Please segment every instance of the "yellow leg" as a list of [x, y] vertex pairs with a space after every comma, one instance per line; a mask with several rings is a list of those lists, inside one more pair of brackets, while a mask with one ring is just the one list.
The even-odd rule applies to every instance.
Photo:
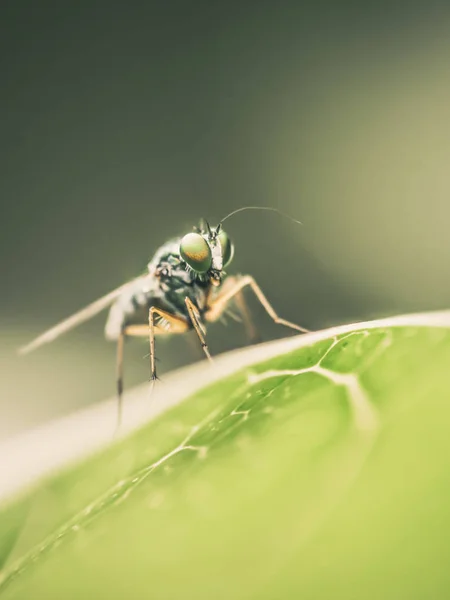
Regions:
[[212, 361], [212, 358], [209, 352], [205, 337], [201, 328], [198, 318], [196, 314], [196, 309], [194, 305], [190, 299], [186, 296], [185, 301], [189, 314], [192, 323], [194, 327], [200, 341], [203, 350], [205, 354], [209, 361]]
[[[124, 387], [123, 378], [124, 347], [125, 337], [149, 337], [149, 325], [131, 325], [125, 328], [117, 340], [116, 365], [117, 407], [118, 405], [117, 420], [117, 424], [116, 431], [120, 426], [122, 418], [123, 394]], [[154, 309], [153, 313], [157, 313], [168, 322], [170, 326], [169, 331], [158, 326], [158, 324], [153, 324], [153, 336], [158, 334], [179, 333], [186, 331], [188, 327], [187, 322], [164, 311], [158, 309]], [[154, 367], [155, 360], [153, 355], [153, 361], [151, 358], [151, 363]], [[154, 347], [154, 339], [153, 341], [153, 349]]]
[[[158, 316], [165, 320], [169, 326], [166, 333], [180, 333], [186, 331], [188, 327], [188, 325], [186, 321], [163, 310], [152, 306], [149, 311], [149, 333], [150, 355], [151, 377], [152, 381], [157, 380], [155, 353], [155, 330], [158, 326], [155, 322], [155, 317]], [[164, 329], [160, 327], [164, 331]]]
[[253, 291], [267, 313], [275, 323], [280, 324], [304, 333], [310, 332], [309, 330], [294, 323], [286, 320], [278, 316], [274, 309], [265, 296], [260, 288], [252, 277], [247, 275], [236, 279], [233, 285], [226, 291], [212, 302], [211, 307], [205, 316], [206, 320], [213, 321], [219, 317], [225, 309], [227, 303], [241, 291], [244, 287], [249, 286]]
[[118, 430], [120, 426], [122, 417], [122, 407], [123, 385], [123, 364], [124, 342], [124, 333], [122, 332], [119, 337], [117, 341], [116, 366], [116, 375], [117, 397], [117, 419], [116, 430]]
[[237, 292], [235, 298], [236, 304], [242, 316], [246, 332], [247, 338], [250, 343], [258, 343], [261, 339], [260, 335], [252, 320], [250, 312], [243, 294], [242, 289]]

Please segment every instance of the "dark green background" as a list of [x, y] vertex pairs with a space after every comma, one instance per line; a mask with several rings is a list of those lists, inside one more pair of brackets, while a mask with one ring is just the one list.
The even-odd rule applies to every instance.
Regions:
[[[2, 210], [0, 319], [2, 374], [0, 385], [0, 436], [112, 394], [114, 382], [114, 347], [102, 341], [102, 317], [33, 355], [18, 360], [13, 350], [55, 322], [142, 271], [157, 246], [173, 235], [188, 231], [202, 215], [214, 221], [241, 205], [256, 204], [277, 207], [303, 220], [303, 228], [271, 214], [242, 213], [226, 225], [237, 246], [233, 270], [253, 274], [281, 314], [311, 328], [398, 312], [448, 307], [450, 294], [448, 263], [450, 112], [450, 10], [447, 3], [267, 2], [18, 2], [2, 2], [0, 46], [2, 80], [0, 134], [1, 165], [0, 192]], [[161, 373], [201, 356], [181, 338], [158, 345]], [[148, 377], [147, 346], [141, 341], [127, 347], [127, 384]], [[245, 343], [239, 327], [215, 325], [208, 332], [214, 353]], [[256, 304], [252, 304], [265, 339], [287, 333], [272, 326]]]

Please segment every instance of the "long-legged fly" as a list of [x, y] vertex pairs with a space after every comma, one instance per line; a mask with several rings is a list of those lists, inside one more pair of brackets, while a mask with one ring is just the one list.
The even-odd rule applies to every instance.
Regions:
[[207, 359], [212, 360], [205, 337], [206, 333], [205, 323], [217, 321], [227, 310], [233, 300], [242, 317], [248, 334], [252, 338], [256, 332], [242, 293], [245, 286], [250, 288], [273, 321], [301, 332], [308, 332], [305, 328], [279, 317], [254, 279], [248, 275], [227, 276], [224, 270], [231, 263], [234, 253], [234, 245], [222, 226], [225, 219], [242, 210], [257, 208], [280, 211], [266, 207], [243, 207], [227, 215], [216, 227], [211, 227], [205, 219], [190, 233], [170, 240], [161, 246], [148, 264], [148, 272], [124, 284], [53, 327], [19, 350], [20, 354], [25, 354], [55, 339], [64, 333], [93, 317], [101, 311], [111, 305], [105, 328], [105, 337], [117, 343], [116, 373], [118, 406], [118, 424], [121, 419], [123, 384], [123, 359], [124, 341], [126, 337], [149, 337], [151, 380], [157, 379], [155, 355], [155, 335], [180, 334], [194, 328]]

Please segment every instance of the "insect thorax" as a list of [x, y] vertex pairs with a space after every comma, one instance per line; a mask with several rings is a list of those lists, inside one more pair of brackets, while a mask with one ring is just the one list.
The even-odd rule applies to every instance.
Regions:
[[179, 255], [179, 238], [165, 243], [155, 254], [148, 266], [149, 277], [143, 281], [137, 281], [120, 296], [111, 308], [105, 330], [106, 337], [110, 339], [116, 339], [127, 325], [148, 323], [148, 312], [151, 305], [159, 308], [175, 316], [183, 318], [191, 325], [185, 301], [187, 296], [198, 309], [200, 318], [207, 309], [208, 300], [211, 290], [211, 284], [207, 281], [203, 281], [191, 270], [187, 269]]

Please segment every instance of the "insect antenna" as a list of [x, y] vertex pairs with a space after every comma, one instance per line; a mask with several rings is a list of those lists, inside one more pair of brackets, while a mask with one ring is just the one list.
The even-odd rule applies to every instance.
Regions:
[[220, 222], [216, 231], [220, 231], [220, 228], [223, 222], [232, 216], [240, 212], [247, 210], [263, 210], [275, 212], [284, 217], [302, 226], [302, 223], [298, 220], [274, 207], [256, 206], [246, 206], [234, 210], [224, 217]]

